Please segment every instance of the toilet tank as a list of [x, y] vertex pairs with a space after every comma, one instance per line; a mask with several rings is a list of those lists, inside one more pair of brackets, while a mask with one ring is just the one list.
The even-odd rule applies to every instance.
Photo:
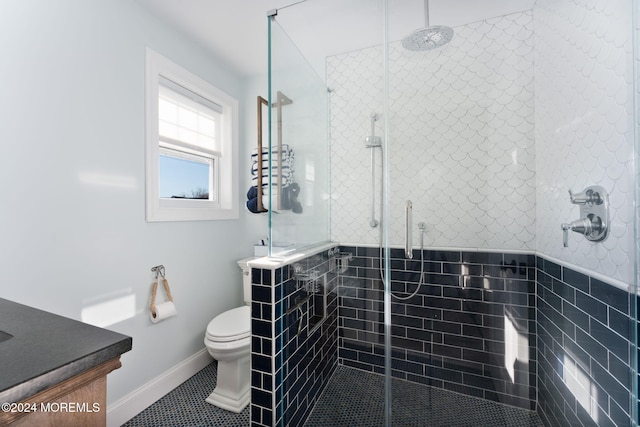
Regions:
[[251, 267], [248, 266], [248, 262], [256, 258], [247, 258], [238, 261], [238, 264], [242, 271], [243, 296], [244, 301], [246, 305], [251, 305]]

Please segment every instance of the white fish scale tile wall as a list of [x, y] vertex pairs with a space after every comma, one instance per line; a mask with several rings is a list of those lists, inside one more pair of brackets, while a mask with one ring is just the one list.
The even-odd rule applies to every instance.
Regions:
[[[390, 125], [389, 158], [391, 182], [390, 242], [395, 246], [404, 245], [404, 202], [409, 199], [413, 202], [414, 225], [423, 220], [427, 225], [425, 244], [431, 247], [452, 247], [518, 249], [535, 249], [535, 180], [534, 163], [532, 13], [520, 13], [456, 28], [456, 34], [450, 45], [442, 49], [424, 53], [407, 52], [396, 42], [390, 48], [390, 90], [389, 95]], [[370, 229], [370, 150], [365, 148], [364, 137], [370, 134], [370, 114], [383, 112], [383, 69], [381, 48], [373, 48], [327, 58], [327, 84], [333, 91], [330, 98], [332, 175], [332, 239], [346, 243], [379, 244], [379, 229]], [[375, 151], [378, 167], [376, 188], [380, 188], [380, 150]], [[383, 135], [383, 129], [380, 121], [376, 127], [377, 135]], [[414, 242], [419, 243], [419, 232], [414, 226]], [[377, 202], [376, 218], [380, 218], [380, 207]]]
[[[628, 283], [633, 279], [633, 173], [632, 107], [631, 4], [623, 0], [570, 1], [544, 0], [537, 2], [535, 13], [535, 127], [537, 170], [537, 248], [540, 252]], [[569, 203], [568, 190], [579, 191], [592, 184], [602, 185], [610, 192], [611, 214], [611, 235], [601, 244], [593, 243], [574, 233], [570, 233], [568, 249], [563, 247], [560, 223], [579, 219], [579, 207]]]

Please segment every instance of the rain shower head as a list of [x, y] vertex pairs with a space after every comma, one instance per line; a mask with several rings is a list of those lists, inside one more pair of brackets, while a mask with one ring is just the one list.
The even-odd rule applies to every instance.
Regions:
[[412, 51], [422, 51], [434, 49], [446, 44], [452, 39], [454, 33], [452, 28], [444, 26], [432, 26], [416, 30], [408, 36], [401, 40], [403, 48]]
[[403, 48], [412, 51], [424, 51], [433, 49], [445, 45], [453, 38], [454, 32], [452, 28], [444, 26], [429, 26], [429, 7], [428, 0], [425, 0], [424, 4], [425, 22], [425, 27], [417, 30], [401, 40]]

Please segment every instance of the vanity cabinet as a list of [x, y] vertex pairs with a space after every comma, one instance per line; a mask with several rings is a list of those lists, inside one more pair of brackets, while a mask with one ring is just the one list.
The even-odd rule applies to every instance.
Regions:
[[107, 374], [121, 367], [120, 355], [132, 349], [132, 339], [127, 336], [0, 298], [0, 327], [1, 331], [0, 347], [0, 426], [25, 427], [87, 427], [106, 426], [106, 398]]

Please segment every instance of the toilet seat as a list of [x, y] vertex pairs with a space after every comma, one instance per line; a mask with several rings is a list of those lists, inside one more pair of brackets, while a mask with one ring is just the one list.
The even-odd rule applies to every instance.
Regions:
[[250, 337], [251, 333], [250, 326], [251, 315], [249, 306], [242, 306], [222, 313], [210, 321], [206, 329], [206, 338], [211, 341], [218, 342], [225, 342], [236, 341], [245, 338]]

